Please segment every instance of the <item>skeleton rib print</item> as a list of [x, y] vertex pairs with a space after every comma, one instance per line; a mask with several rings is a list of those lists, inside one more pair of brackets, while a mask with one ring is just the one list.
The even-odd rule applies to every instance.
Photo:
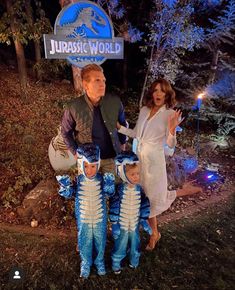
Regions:
[[139, 191], [137, 191], [134, 187], [133, 189], [129, 188], [125, 188], [124, 191], [122, 201], [120, 207], [120, 215], [119, 222], [122, 229], [129, 231], [134, 231], [137, 226], [139, 219], [139, 214], [141, 199]]
[[82, 222], [87, 224], [92, 227], [93, 226], [102, 221], [103, 217], [103, 212], [104, 210], [102, 206], [101, 186], [101, 183], [98, 181], [92, 180], [89, 180], [81, 182], [80, 193], [79, 204], [80, 202], [80, 217]]

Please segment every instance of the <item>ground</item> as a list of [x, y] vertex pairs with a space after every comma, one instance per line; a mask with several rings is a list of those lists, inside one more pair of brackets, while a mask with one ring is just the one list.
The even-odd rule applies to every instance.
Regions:
[[[231, 197], [213, 205], [213, 207], [205, 205], [202, 211], [161, 226], [162, 237], [156, 249], [152, 252], [143, 251], [148, 239], [146, 234], [142, 233], [142, 253], [139, 267], [135, 270], [128, 268], [128, 261], [124, 261], [122, 274], [117, 276], [110, 271], [110, 257], [112, 245], [112, 241], [109, 236], [106, 251], [106, 257], [107, 275], [103, 277], [98, 277], [94, 269], [88, 280], [79, 279], [79, 258], [75, 250], [76, 246], [76, 237], [68, 232], [53, 231], [53, 235], [48, 235], [48, 230], [36, 235], [32, 232], [23, 233], [10, 228], [0, 230], [1, 241], [0, 246], [0, 252], [3, 253], [1, 260], [0, 285], [3, 290], [14, 289], [125, 289], [142, 289], [169, 290], [173, 289], [192, 290], [204, 289], [213, 290], [227, 290], [234, 289], [235, 275], [233, 264], [235, 255], [234, 240], [235, 227], [234, 229], [235, 216], [234, 206]], [[24, 271], [25, 277], [22, 285], [8, 281], [11, 268], [16, 266], [20, 267]]]

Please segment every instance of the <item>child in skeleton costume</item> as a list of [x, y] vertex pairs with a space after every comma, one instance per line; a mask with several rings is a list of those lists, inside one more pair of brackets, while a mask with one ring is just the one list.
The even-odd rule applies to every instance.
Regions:
[[112, 252], [112, 268], [116, 275], [121, 272], [121, 262], [125, 257], [128, 250], [130, 264], [128, 265], [132, 268], [136, 268], [139, 264], [140, 250], [140, 245], [139, 226], [141, 225], [145, 231], [151, 234], [151, 229], [147, 221], [150, 211], [149, 201], [139, 183], [139, 163], [137, 155], [132, 152], [125, 152], [118, 155], [115, 159], [115, 163], [118, 176], [124, 181], [117, 186], [116, 194], [110, 199], [110, 210], [109, 215], [112, 226], [112, 233], [114, 240], [114, 248]]
[[[60, 186], [59, 194], [66, 198], [70, 198], [75, 194], [75, 213], [78, 230], [78, 243], [81, 260], [81, 271], [80, 276], [86, 278], [90, 275], [90, 268], [94, 262], [99, 275], [105, 275], [104, 253], [106, 242], [107, 216], [106, 211], [106, 195], [112, 195], [115, 190], [115, 179], [113, 174], [109, 173], [102, 175], [98, 172], [100, 164], [100, 151], [98, 146], [88, 143], [87, 143], [80, 146], [77, 150], [77, 158], [78, 166], [82, 170], [83, 174], [78, 175], [73, 185], [69, 177], [70, 176], [56, 176]], [[96, 252], [96, 256], [93, 262], [93, 245]]]

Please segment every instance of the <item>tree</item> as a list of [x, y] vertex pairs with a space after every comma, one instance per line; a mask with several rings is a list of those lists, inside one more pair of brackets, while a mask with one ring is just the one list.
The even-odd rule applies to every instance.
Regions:
[[5, 33], [6, 34], [1, 34], [2, 37], [0, 39], [1, 42], [5, 42], [9, 44], [10, 44], [10, 39], [13, 39], [14, 44], [16, 53], [18, 67], [20, 84], [22, 93], [24, 93], [26, 89], [27, 83], [27, 76], [26, 63], [23, 45], [24, 41], [25, 43], [25, 39], [22, 34], [21, 27], [19, 19], [20, 18], [16, 12], [17, 11], [21, 12], [18, 14], [21, 15], [22, 11], [20, 7], [21, 1], [18, 1], [13, 4], [12, 0], [6, 0], [6, 4], [7, 14], [5, 12], [1, 20], [2, 23], [1, 28]]
[[209, 82], [212, 83], [214, 82], [218, 65], [219, 59], [222, 55], [220, 47], [224, 44], [234, 45], [235, 35], [234, 37], [235, 27], [235, 0], [229, 0], [224, 10], [222, 10], [222, 15], [218, 16], [216, 20], [212, 19], [209, 19], [213, 27], [206, 29], [206, 35], [204, 45], [212, 54], [211, 69], [211, 73], [209, 78]]
[[40, 39], [43, 33], [47, 33], [51, 28], [48, 19], [43, 15], [42, 10], [37, 9], [37, 11], [40, 11], [40, 15], [38, 15], [36, 20], [34, 20], [34, 14], [32, 9], [30, 0], [18, 0], [13, 2], [12, 0], [5, 0], [6, 8], [6, 12], [2, 16], [0, 20], [0, 42], [10, 45], [13, 40], [15, 48], [17, 60], [20, 83], [21, 88], [23, 95], [26, 91], [27, 83], [27, 73], [25, 56], [24, 51], [24, 46], [28, 45], [29, 41], [34, 40], [36, 63], [37, 63], [41, 60], [40, 45]]
[[[143, 2], [139, 0], [137, 4], [136, 1], [129, 1], [131, 0], [126, 1], [114, 0], [110, 1], [104, 0], [98, 0], [97, 3], [105, 10], [106, 10], [109, 16], [112, 21], [115, 31], [117, 35], [124, 38], [124, 59], [122, 62], [122, 84], [125, 91], [128, 89], [128, 68], [129, 64], [128, 62], [130, 53], [130, 49], [129, 44], [133, 44], [142, 40], [143, 33], [137, 27], [132, 24], [133, 15], [136, 15], [136, 8], [139, 12]], [[143, 21], [143, 18], [140, 19]]]
[[[230, 134], [234, 134], [235, 130], [234, 116], [235, 96], [235, 57], [234, 51], [235, 11], [235, 0], [227, 1], [201, 1], [201, 4], [196, 9], [195, 15], [201, 14], [201, 18], [207, 21], [201, 21], [205, 32], [205, 37], [197, 54], [192, 54], [181, 60], [183, 64], [184, 73], [179, 75], [178, 83], [180, 87], [176, 88], [181, 91], [184, 97], [195, 95], [196, 92], [205, 93], [205, 105], [201, 109], [204, 122], [207, 121], [210, 127], [217, 128], [216, 134], [213, 140], [221, 141]], [[197, 56], [198, 61], [195, 63], [195, 56]]]
[[179, 70], [180, 62], [181, 58], [187, 50], [192, 51], [194, 47], [198, 47], [204, 39], [204, 30], [193, 23], [192, 15], [194, 11], [193, 7], [190, 3], [188, 4], [180, 3], [183, 1], [166, 1], [155, 0], [155, 10], [152, 14], [151, 21], [149, 24], [149, 33], [147, 41], [147, 44], [150, 48], [150, 57], [148, 60], [148, 66], [140, 101], [140, 107], [144, 94], [146, 85], [148, 81], [159, 77], [164, 77], [173, 83]]
[[[33, 3], [35, 6], [35, 11], [33, 11], [31, 4], [31, 0], [24, 0], [25, 4], [25, 11], [27, 18], [27, 24], [28, 40], [33, 40], [34, 44], [35, 58], [35, 67], [37, 68], [39, 64], [40, 66], [41, 56], [41, 46], [40, 41], [42, 37], [42, 34], [51, 31], [51, 28], [49, 20], [45, 17], [45, 13], [41, 7], [41, 3], [38, 1], [34, 1]], [[40, 77], [40, 70], [36, 69], [36, 75], [37, 79], [41, 78]]]

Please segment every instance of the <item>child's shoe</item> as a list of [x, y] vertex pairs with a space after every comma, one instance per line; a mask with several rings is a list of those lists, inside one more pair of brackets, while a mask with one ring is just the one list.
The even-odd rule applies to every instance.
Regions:
[[129, 262], [129, 267], [132, 269], [136, 269], [138, 267], [139, 263], [140, 254], [136, 254], [134, 255], [130, 255]]
[[114, 270], [114, 274], [117, 275], [121, 274], [121, 269], [117, 270]]
[[97, 266], [97, 272], [99, 276], [102, 276], [106, 274], [105, 265], [103, 264], [101, 264]]
[[88, 278], [90, 274], [90, 267], [84, 264], [81, 264], [81, 268], [80, 275], [81, 278]]
[[120, 263], [113, 263], [112, 265], [112, 269], [114, 272], [114, 274], [119, 275], [121, 272], [121, 268]]

